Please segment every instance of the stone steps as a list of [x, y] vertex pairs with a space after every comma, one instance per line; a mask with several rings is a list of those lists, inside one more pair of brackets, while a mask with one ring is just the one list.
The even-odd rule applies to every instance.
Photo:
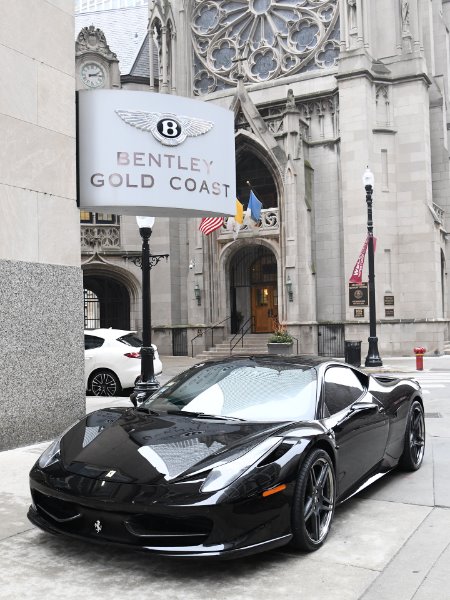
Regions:
[[[249, 334], [244, 336], [244, 345], [242, 346], [240, 340], [231, 352], [231, 355], [235, 356], [250, 355], [256, 355], [267, 354], [267, 341], [270, 334]], [[217, 344], [208, 350], [202, 352], [195, 357], [201, 360], [210, 359], [217, 359], [230, 356], [230, 341], [232, 340], [232, 335], [230, 338]], [[238, 338], [237, 338], [233, 340], [234, 344]]]

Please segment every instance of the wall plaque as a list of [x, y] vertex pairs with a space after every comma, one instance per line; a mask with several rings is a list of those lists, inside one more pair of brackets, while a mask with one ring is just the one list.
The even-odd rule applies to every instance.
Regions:
[[368, 282], [364, 282], [360, 284], [353, 283], [349, 283], [349, 306], [368, 306]]
[[355, 308], [354, 311], [354, 317], [357, 318], [364, 318], [365, 311], [364, 308]]
[[386, 308], [385, 311], [385, 317], [394, 317], [394, 309], [392, 308]]
[[394, 296], [392, 295], [385, 295], [384, 298], [384, 305], [387, 306], [393, 306], [394, 304]]

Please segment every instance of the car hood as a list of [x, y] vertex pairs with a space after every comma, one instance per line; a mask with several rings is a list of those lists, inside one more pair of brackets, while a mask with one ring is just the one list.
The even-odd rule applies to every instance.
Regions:
[[241, 454], [270, 436], [279, 434], [292, 424], [276, 422], [244, 422], [202, 419], [183, 415], [162, 414], [155, 416], [131, 409], [112, 408], [95, 411], [81, 421], [64, 436], [61, 443], [61, 455], [65, 470], [88, 477], [126, 483], [155, 483], [159, 481], [170, 481], [184, 474], [204, 468], [211, 464]]

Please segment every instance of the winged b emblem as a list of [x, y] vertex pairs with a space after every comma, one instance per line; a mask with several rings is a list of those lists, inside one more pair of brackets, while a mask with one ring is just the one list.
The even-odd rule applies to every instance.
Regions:
[[115, 110], [116, 114], [126, 123], [138, 129], [149, 132], [161, 143], [168, 146], [173, 146], [181, 144], [188, 137], [196, 137], [206, 133], [215, 125], [212, 122], [197, 118], [177, 115], [170, 113], [166, 113], [138, 111]]

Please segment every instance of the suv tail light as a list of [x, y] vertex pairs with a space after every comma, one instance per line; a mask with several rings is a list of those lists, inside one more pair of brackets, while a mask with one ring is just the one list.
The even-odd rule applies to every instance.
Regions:
[[123, 355], [129, 358], [135, 358], [140, 359], [141, 357], [140, 352], [128, 352], [130, 353], [126, 353]]

